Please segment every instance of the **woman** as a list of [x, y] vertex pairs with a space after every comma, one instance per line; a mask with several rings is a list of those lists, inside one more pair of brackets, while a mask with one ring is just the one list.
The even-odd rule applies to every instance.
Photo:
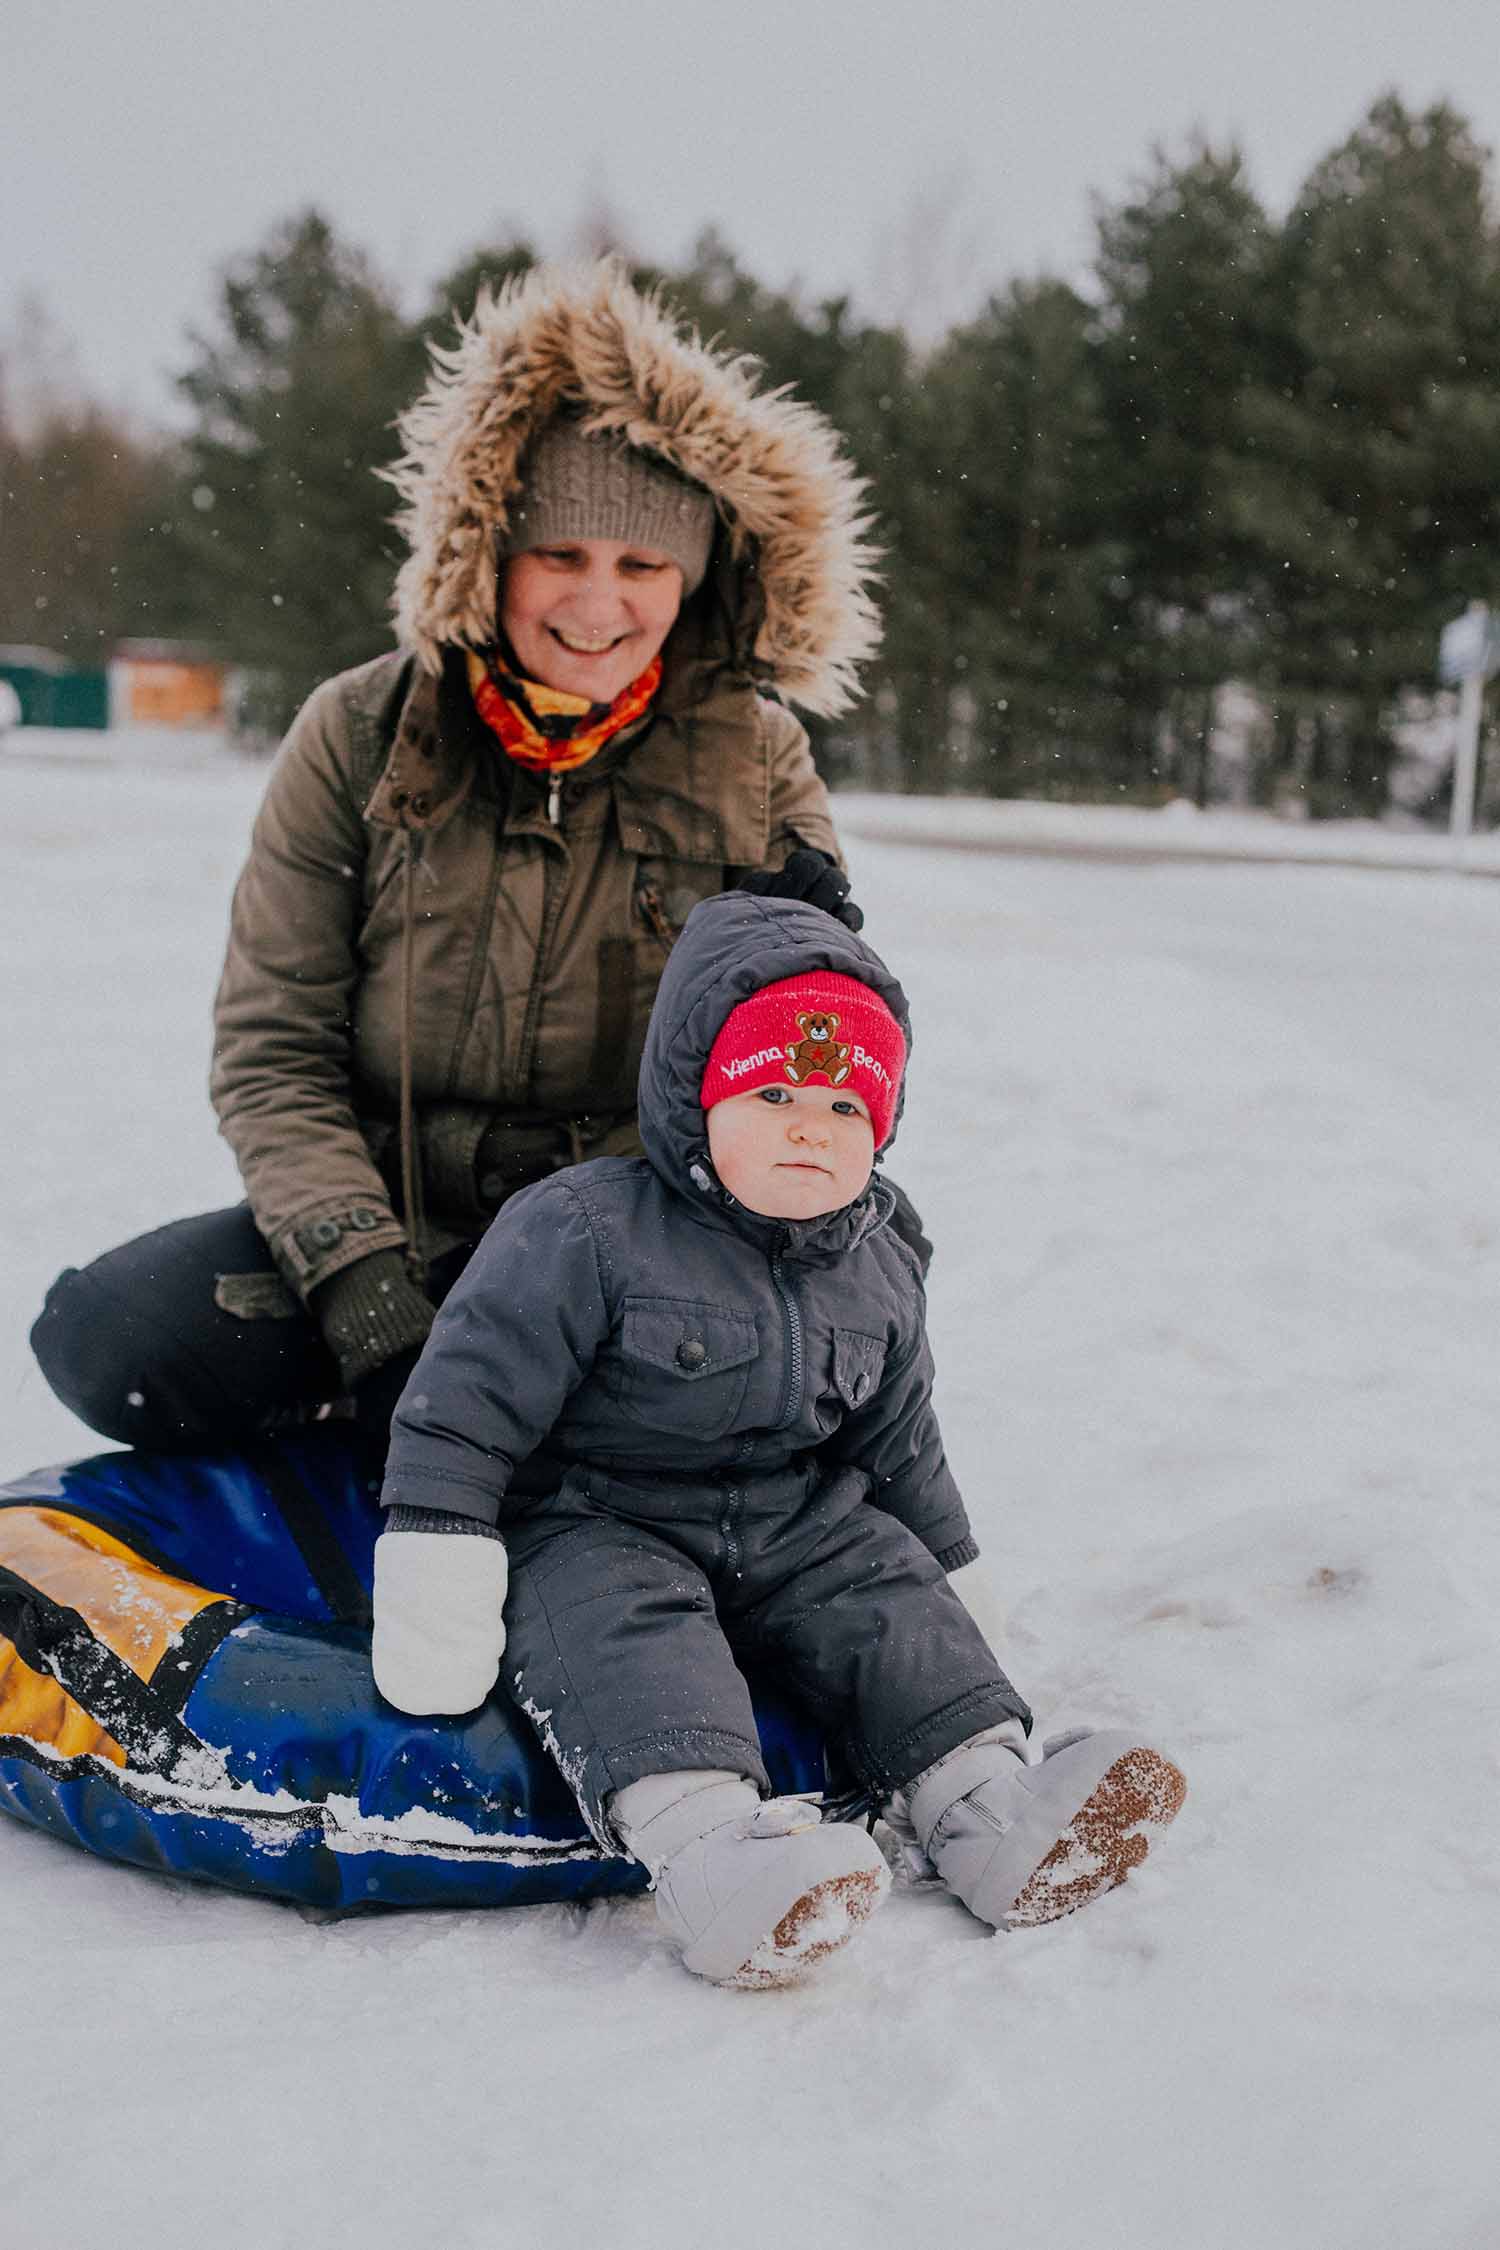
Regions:
[[317, 689], [278, 754], [235, 898], [217, 1013], [211, 1096], [244, 1178], [248, 1204], [164, 1226], [54, 1283], [31, 1340], [52, 1388], [90, 1426], [126, 1444], [187, 1450], [235, 1444], [345, 1392], [377, 1441], [441, 1299], [506, 1196], [566, 1162], [636, 1150], [635, 1082], [647, 1018], [665, 956], [693, 904], [739, 882], [807, 897], [852, 919], [826, 797], [800, 726], [776, 695], [828, 715], [845, 707], [878, 637], [859, 484], [827, 423], [806, 405], [758, 390], [747, 364], [702, 346], [608, 264], [575, 274], [540, 269], [480, 304], [401, 425], [405, 451], [394, 472], [410, 553], [398, 576], [395, 611], [401, 648]]

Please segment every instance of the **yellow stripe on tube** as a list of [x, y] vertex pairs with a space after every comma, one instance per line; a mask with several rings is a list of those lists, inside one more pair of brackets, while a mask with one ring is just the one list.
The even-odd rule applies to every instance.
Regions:
[[21, 1660], [10, 1642], [0, 1637], [0, 1736], [17, 1736], [54, 1750], [64, 1759], [91, 1754], [123, 1766], [126, 1758], [122, 1749], [51, 1677], [35, 1672]]
[[79, 1612], [97, 1638], [147, 1681], [186, 1624], [203, 1609], [229, 1597], [168, 1575], [97, 1526], [53, 1508], [21, 1506], [0, 1510], [0, 1563], [59, 1605]]

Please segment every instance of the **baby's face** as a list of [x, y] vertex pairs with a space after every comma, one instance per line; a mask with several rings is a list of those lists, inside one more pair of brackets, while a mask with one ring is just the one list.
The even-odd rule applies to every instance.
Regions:
[[867, 1106], [860, 1095], [820, 1084], [798, 1085], [760, 1087], [716, 1103], [706, 1114], [710, 1154], [720, 1182], [745, 1208], [764, 1217], [806, 1221], [837, 1210], [856, 1200], [869, 1183], [875, 1155], [874, 1132]]

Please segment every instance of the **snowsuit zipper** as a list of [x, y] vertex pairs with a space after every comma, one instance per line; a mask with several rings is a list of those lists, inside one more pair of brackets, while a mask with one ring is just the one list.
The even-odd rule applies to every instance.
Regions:
[[741, 1551], [737, 1530], [737, 1520], [743, 1509], [745, 1494], [742, 1486], [730, 1485], [726, 1492], [724, 1509], [718, 1527], [724, 1547], [724, 1561], [726, 1572], [738, 1577]]
[[784, 1274], [784, 1251], [789, 1237], [783, 1237], [783, 1241], [771, 1257], [770, 1266], [772, 1280], [781, 1304], [787, 1357], [787, 1376], [781, 1411], [774, 1427], [778, 1430], [790, 1427], [800, 1405], [803, 1385], [804, 1348], [800, 1315], [792, 1289]]

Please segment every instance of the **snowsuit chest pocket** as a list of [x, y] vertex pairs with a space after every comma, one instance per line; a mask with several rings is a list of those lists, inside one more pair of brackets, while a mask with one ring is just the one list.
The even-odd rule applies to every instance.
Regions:
[[869, 1403], [879, 1386], [884, 1364], [886, 1348], [884, 1339], [851, 1329], [834, 1329], [832, 1371], [834, 1388], [845, 1409], [856, 1410]]
[[754, 1320], [692, 1299], [635, 1297], [626, 1300], [621, 1334], [619, 1404], [630, 1417], [665, 1434], [707, 1440], [721, 1435], [731, 1427], [744, 1399], [751, 1367], [759, 1348]]

